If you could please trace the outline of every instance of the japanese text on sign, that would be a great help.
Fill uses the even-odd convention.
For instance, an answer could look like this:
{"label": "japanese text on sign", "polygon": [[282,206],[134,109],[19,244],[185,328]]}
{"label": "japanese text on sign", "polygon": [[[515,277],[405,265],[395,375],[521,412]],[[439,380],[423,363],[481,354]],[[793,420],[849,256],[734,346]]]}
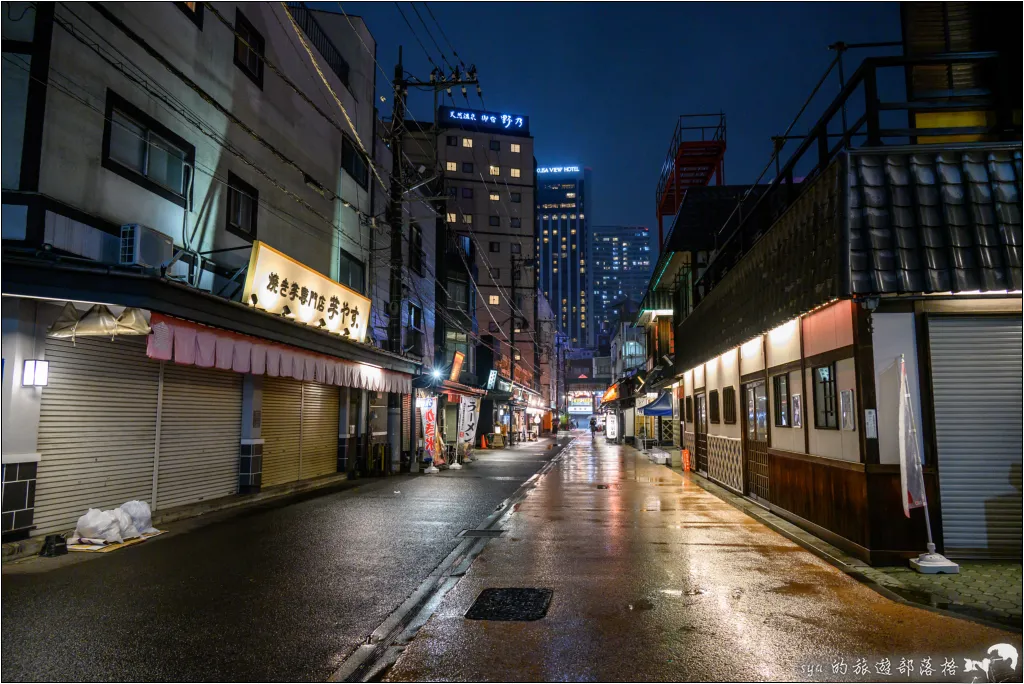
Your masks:
{"label": "japanese text on sign", "polygon": [[441,108],[440,113],[441,119],[454,123],[472,124],[479,127],[520,132],[524,133],[528,132],[528,117],[520,115],[474,110],[447,108]]}
{"label": "japanese text on sign", "polygon": [[272,313],[284,315],[298,322],[335,333],[355,341],[363,341],[366,333],[366,322],[369,318],[370,300],[257,240],[253,246],[243,296],[244,303]]}

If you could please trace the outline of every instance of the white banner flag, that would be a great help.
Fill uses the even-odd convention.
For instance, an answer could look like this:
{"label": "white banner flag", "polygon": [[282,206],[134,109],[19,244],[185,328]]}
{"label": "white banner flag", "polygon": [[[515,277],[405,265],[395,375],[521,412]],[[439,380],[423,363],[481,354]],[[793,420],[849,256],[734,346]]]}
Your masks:
{"label": "white banner flag", "polygon": [[478,424],[480,399],[479,397],[470,397],[462,396],[459,406],[459,416],[458,435],[459,443],[464,447],[472,445],[475,438]]}
{"label": "white banner flag", "polygon": [[910,509],[926,506],[926,497],[922,466],[918,445],[918,437],[907,379],[904,358],[901,354],[899,362],[900,382],[899,415],[898,419],[901,486],[904,513],[909,519]]}

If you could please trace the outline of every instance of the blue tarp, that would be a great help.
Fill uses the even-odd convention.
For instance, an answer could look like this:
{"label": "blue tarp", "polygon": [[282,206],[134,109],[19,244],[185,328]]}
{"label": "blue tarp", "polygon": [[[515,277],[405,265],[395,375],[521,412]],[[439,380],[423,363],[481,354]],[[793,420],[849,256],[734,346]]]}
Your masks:
{"label": "blue tarp", "polygon": [[653,402],[639,409],[640,413],[646,416],[672,416],[672,409],[671,398],[668,392],[663,391]]}

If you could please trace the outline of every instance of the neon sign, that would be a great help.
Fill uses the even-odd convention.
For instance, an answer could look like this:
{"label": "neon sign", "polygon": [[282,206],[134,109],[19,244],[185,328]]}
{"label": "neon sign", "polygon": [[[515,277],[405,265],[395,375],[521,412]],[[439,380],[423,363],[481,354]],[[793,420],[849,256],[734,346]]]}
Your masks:
{"label": "neon sign", "polygon": [[566,166],[562,167],[539,167],[536,172],[537,174],[556,173],[579,173],[580,169],[579,166]]}
{"label": "neon sign", "polygon": [[529,122],[528,117],[521,115],[504,113],[442,107],[439,114],[441,121],[451,123],[495,130],[504,130],[527,133],[529,129]]}

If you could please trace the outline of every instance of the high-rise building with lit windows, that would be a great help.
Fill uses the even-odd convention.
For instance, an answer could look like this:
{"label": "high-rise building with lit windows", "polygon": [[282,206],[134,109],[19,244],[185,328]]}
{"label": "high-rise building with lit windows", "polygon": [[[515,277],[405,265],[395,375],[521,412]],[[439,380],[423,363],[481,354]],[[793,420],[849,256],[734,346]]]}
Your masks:
{"label": "high-rise building with lit windows", "polygon": [[536,170],[536,247],[538,282],[554,313],[557,329],[567,337],[570,347],[585,348],[593,345],[592,302],[592,283],[587,222],[589,212],[588,191],[590,183],[590,169],[578,166],[539,166]]}
{"label": "high-rise building with lit windows", "polygon": [[652,265],[657,255],[652,252],[652,238],[648,228],[641,226],[593,226],[590,230],[595,334],[611,334],[614,323],[612,305],[627,299],[639,304],[650,278]]}

